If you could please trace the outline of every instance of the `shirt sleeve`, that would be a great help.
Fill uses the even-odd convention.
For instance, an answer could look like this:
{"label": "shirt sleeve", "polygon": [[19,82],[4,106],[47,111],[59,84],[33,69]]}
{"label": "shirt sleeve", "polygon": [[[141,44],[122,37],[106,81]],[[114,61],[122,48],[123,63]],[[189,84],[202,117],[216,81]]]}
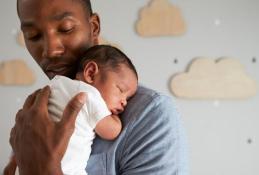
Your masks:
{"label": "shirt sleeve", "polygon": [[132,124],[128,131],[127,140],[125,141],[124,150],[120,158],[119,175],[151,175],[155,174],[162,175],[187,175],[188,173],[187,154],[184,141],[185,141],[185,136],[179,119],[179,115],[171,98],[163,95],[157,94],[152,100],[143,106],[143,110]]}

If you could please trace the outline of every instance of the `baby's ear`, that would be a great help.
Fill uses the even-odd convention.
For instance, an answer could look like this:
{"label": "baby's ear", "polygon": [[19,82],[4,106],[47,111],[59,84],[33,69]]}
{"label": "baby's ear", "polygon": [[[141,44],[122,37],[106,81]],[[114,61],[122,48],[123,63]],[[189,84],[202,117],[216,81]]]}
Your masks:
{"label": "baby's ear", "polygon": [[88,62],[86,65],[85,65],[83,74],[84,78],[85,81],[90,84],[93,83],[95,75],[98,73],[99,69],[97,63],[93,61]]}

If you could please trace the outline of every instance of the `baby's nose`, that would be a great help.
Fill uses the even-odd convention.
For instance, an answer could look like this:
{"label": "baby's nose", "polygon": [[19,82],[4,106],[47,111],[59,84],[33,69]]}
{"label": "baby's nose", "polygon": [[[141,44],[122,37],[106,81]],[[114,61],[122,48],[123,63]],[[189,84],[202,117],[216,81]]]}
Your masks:
{"label": "baby's nose", "polygon": [[127,104],[127,100],[125,99],[124,98],[121,102],[121,103],[124,108]]}

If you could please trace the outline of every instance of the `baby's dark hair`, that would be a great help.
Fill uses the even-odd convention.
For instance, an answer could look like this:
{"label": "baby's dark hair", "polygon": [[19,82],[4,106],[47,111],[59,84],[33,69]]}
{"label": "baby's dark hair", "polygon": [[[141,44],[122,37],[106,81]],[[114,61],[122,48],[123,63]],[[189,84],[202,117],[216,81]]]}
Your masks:
{"label": "baby's dark hair", "polygon": [[138,80],[138,75],[135,67],[129,58],[121,51],[117,48],[109,45],[97,45],[90,48],[84,53],[82,58],[79,63],[78,70],[78,72],[82,72],[87,63],[91,61],[95,61],[98,65],[99,67],[103,67],[106,69],[116,70],[121,64],[124,64],[125,65],[133,71],[137,78]]}

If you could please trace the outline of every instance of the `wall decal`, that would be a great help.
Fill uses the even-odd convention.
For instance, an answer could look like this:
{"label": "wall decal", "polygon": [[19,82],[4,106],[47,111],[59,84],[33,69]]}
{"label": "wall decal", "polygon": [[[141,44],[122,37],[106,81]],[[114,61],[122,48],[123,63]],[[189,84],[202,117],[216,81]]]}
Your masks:
{"label": "wall decal", "polygon": [[35,81],[35,76],[33,73],[24,61],[20,59],[15,59],[13,60],[5,61],[0,63],[0,85],[30,85],[34,83]]}
{"label": "wall decal", "polygon": [[175,63],[173,64],[178,64],[179,60],[178,62],[178,58],[174,58],[173,62]]}
{"label": "wall decal", "polygon": [[121,49],[121,48],[118,44],[112,43],[105,39],[105,38],[101,36],[98,38],[99,44],[101,44],[110,45],[115,47]]}
{"label": "wall decal", "polygon": [[179,8],[173,5],[167,0],[152,0],[150,4],[142,9],[141,9],[139,18],[136,25],[136,29],[137,33],[141,36],[147,37],[158,36],[167,36],[171,35],[175,36],[184,34],[186,30],[186,27]]}
{"label": "wall decal", "polygon": [[219,26],[221,25],[222,21],[219,19],[215,19],[214,21],[214,25],[218,27]]}
{"label": "wall decal", "polygon": [[23,32],[19,31],[21,32],[19,32],[16,34],[16,38],[17,42],[20,46],[25,47],[25,43],[24,39]]}
{"label": "wall decal", "polygon": [[247,75],[243,66],[238,60],[231,58],[223,57],[215,61],[215,60],[203,57],[198,58],[194,59],[186,73],[181,73],[172,77],[171,84],[171,90],[175,96],[183,98],[194,99],[212,99],[210,100],[219,99],[242,99],[250,97],[255,95],[257,90],[256,84],[255,80],[254,80]]}

